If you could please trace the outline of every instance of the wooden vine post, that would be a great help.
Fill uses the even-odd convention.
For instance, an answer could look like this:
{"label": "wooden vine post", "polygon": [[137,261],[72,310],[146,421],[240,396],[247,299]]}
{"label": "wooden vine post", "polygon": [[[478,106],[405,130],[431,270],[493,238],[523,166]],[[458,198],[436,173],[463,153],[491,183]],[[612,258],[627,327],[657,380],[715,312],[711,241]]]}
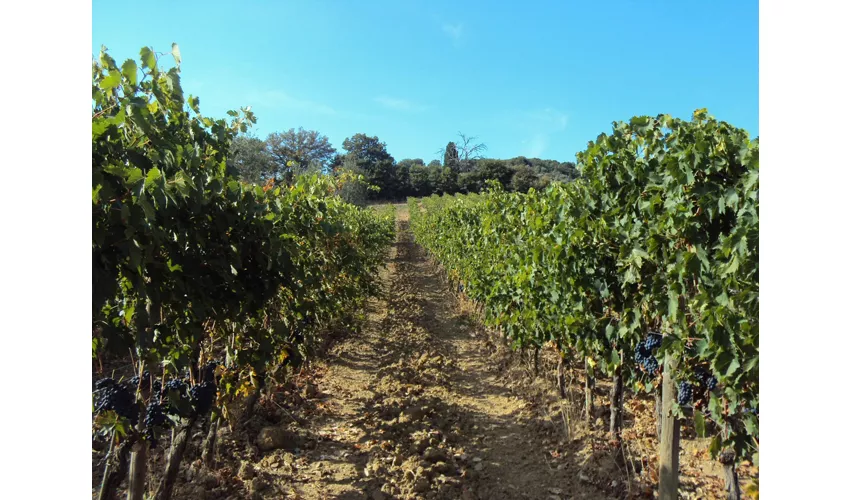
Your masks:
{"label": "wooden vine post", "polygon": [[535,346],[534,351],[534,376],[539,378],[540,374],[540,348]]}
{"label": "wooden vine post", "polygon": [[[734,453],[732,453],[730,458],[726,461],[720,461],[723,465],[725,485],[728,500],[741,500],[742,498],[738,477],[735,465]],[[721,460],[724,458],[721,454]]]}
{"label": "wooden vine post", "polygon": [[566,400],[567,394],[564,352],[563,354],[559,348],[558,351],[557,381],[560,397]]}
{"label": "wooden vine post", "polygon": [[662,429],[662,417],[663,413],[662,400],[662,386],[656,387],[654,392],[655,402],[655,410],[656,432],[656,437],[660,440]]}
{"label": "wooden vine post", "polygon": [[619,443],[623,419],[624,387],[622,372],[622,363],[616,367],[613,377],[610,398],[610,420],[609,431],[611,438],[615,440]]}
{"label": "wooden vine post", "polygon": [[585,369],[586,373],[585,382],[585,419],[588,426],[591,426],[593,421],[593,416],[594,398],[593,389],[595,385],[595,381],[592,375],[592,368],[587,360],[585,360]]}
{"label": "wooden vine post", "polygon": [[129,450],[135,441],[134,437],[131,436],[116,447],[117,438],[113,432],[110,439],[110,446],[107,458],[107,463],[98,496],[98,500],[113,500],[115,497],[115,492],[120,483],[127,474]]}
{"label": "wooden vine post", "polygon": [[216,417],[215,415],[211,415],[209,427],[207,435],[202,444],[202,461],[207,468],[212,469],[215,464],[215,449],[217,434],[221,417]]}
{"label": "wooden vine post", "polygon": [[[146,408],[143,403],[136,428],[136,432],[140,438],[133,444],[129,468],[127,500],[144,500],[147,471],[147,456],[148,442],[142,437],[145,433],[145,418]],[[137,330],[141,334],[137,342],[139,351],[147,347],[147,340],[153,337],[150,328],[152,321],[151,315],[152,311],[158,313],[160,309],[151,307],[151,303],[144,294],[145,309],[137,314]],[[139,378],[144,372],[144,362],[140,360],[138,366]],[[140,395],[136,392],[136,399]]]}
{"label": "wooden vine post", "polygon": [[[726,449],[721,452],[718,457],[718,461],[722,464],[724,476],[724,485],[728,500],[741,500],[742,498],[740,486],[736,468],[736,454],[734,450],[730,449]],[[724,437],[728,437],[728,427],[726,427],[723,432]]]}
{"label": "wooden vine post", "polygon": [[154,500],[169,500],[172,495],[174,486],[176,482],[179,470],[186,448],[191,436],[192,429],[196,420],[196,417],[190,417],[181,427],[172,440],[171,448],[168,455],[164,474],[158,485],[154,494]]}
{"label": "wooden vine post", "polygon": [[676,398],[676,389],[673,377],[677,362],[668,355],[664,359],[662,390],[662,419],[659,456],[659,500],[678,500],[678,480],[680,437],[680,423],[678,419],[673,413],[673,405]]}

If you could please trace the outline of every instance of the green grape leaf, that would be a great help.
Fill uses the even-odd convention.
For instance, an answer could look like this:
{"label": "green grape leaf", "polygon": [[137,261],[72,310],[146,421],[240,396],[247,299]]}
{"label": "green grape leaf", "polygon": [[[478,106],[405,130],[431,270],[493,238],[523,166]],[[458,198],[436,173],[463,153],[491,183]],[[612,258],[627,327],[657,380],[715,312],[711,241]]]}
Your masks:
{"label": "green grape leaf", "polygon": [[718,435],[711,440],[709,447],[709,451],[712,457],[716,458],[721,449],[722,444],[721,437]]}
{"label": "green grape leaf", "polygon": [[705,421],[705,417],[701,411],[695,410],[694,413],[694,427],[697,434],[700,438],[705,437],[706,428]]}
{"label": "green grape leaf", "polygon": [[142,61],[143,67],[150,70],[155,72],[156,68],[156,57],[153,51],[148,47],[143,47],[140,51],[140,56]]}
{"label": "green grape leaf", "polygon": [[109,75],[99,82],[99,87],[105,90],[114,88],[120,85],[121,81],[121,73],[115,70],[110,70]]}
{"label": "green grape leaf", "polygon": [[136,86],[138,81],[138,68],[136,62],[132,59],[127,59],[122,66],[122,73],[124,77],[132,86]]}

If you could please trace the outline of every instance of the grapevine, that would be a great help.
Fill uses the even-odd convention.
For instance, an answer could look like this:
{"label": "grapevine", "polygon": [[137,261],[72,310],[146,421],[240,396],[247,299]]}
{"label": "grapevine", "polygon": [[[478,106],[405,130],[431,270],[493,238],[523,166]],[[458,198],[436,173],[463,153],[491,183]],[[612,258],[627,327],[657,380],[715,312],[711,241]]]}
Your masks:
{"label": "grapevine", "polygon": [[[350,205],[337,196],[338,187],[333,180],[315,175],[299,176],[286,187],[273,183],[262,187],[242,182],[227,165],[231,140],[257,121],[250,107],[228,113],[228,120],[202,116],[198,97],[184,93],[180,77],[181,52],[173,45],[174,66],[167,68],[160,54],[143,47],[137,61],[129,59],[119,64],[103,49],[92,63],[92,211],[93,333],[93,358],[108,352],[121,357],[130,348],[141,366],[168,366],[169,380],[144,372],[120,384],[106,380],[94,383],[94,412],[113,411],[132,425],[122,427],[131,434],[142,431],[134,426],[142,416],[147,442],[154,443],[157,428],[179,420],[187,433],[200,416],[208,414],[222,401],[239,402],[237,391],[254,372],[261,388],[266,372],[274,368],[288,351],[308,355],[324,334],[363,305],[378,290],[377,276],[394,236],[394,221],[389,217]],[[212,348],[235,336],[240,344],[228,361],[229,385],[218,386],[219,363],[198,364],[223,353]],[[197,378],[181,379],[175,375],[197,369]]]}
{"label": "grapevine", "polygon": [[[759,144],[746,133],[697,109],[690,122],[665,115],[638,117],[614,124],[611,133],[601,135],[577,156],[581,178],[568,184],[554,184],[541,191],[531,190],[526,194],[508,193],[495,186],[480,196],[435,196],[408,200],[414,238],[454,277],[464,282],[464,293],[482,308],[484,323],[501,331],[514,348],[537,347],[552,339],[561,349],[575,351],[581,359],[592,359],[601,372],[612,375],[623,362],[617,351],[624,349],[635,369],[624,372],[627,377],[658,374],[662,357],[675,361],[681,407],[695,403],[697,413],[730,432],[713,437],[712,451],[732,447],[737,461],[752,455],[751,438],[758,438],[758,416],[748,405],[758,399],[758,208]],[[635,378],[635,391],[648,385]],[[742,408],[729,414],[723,407]]]}

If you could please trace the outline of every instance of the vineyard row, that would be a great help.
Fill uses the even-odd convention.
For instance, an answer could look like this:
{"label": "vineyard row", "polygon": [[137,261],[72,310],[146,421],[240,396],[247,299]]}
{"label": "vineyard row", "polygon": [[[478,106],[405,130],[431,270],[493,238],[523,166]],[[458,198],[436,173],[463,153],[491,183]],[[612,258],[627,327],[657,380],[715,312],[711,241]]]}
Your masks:
{"label": "vineyard row", "polygon": [[[577,156],[580,178],[570,183],[553,185],[542,191],[509,194],[494,184],[489,193],[408,199],[415,239],[445,268],[451,281],[481,307],[485,323],[501,332],[512,347],[539,349],[551,342],[563,356],[585,360],[588,381],[600,376],[612,377],[618,395],[628,386],[636,393],[657,393],[661,400],[660,498],[676,498],[678,475],[678,436],[681,419],[691,419],[699,436],[713,435],[709,451],[732,472],[726,476],[731,498],[740,497],[733,463],[746,459],[758,462],[758,235],[758,139],[751,140],[746,132],[697,111],[690,122],[663,115],[614,124],[612,133],[601,135]],[[612,398],[611,433],[619,439],[623,396]]]}

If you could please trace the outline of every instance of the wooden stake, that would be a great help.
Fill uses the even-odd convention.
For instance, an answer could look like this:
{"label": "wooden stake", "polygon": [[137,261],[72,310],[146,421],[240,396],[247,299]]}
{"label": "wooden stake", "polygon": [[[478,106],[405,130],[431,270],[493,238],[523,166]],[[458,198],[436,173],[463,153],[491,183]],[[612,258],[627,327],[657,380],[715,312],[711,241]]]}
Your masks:
{"label": "wooden stake", "polygon": [[609,431],[612,438],[619,441],[620,433],[622,427],[623,415],[623,406],[624,392],[622,372],[622,364],[616,368],[613,378],[610,399],[610,416]]}
{"label": "wooden stake", "polygon": [[585,368],[586,372],[585,383],[585,420],[589,427],[592,425],[593,419],[594,398],[593,389],[595,385],[595,381],[590,372],[590,367],[586,360],[585,363]]}
{"label": "wooden stake", "polygon": [[678,500],[678,481],[680,437],[680,422],[673,414],[672,410],[676,394],[675,383],[673,379],[676,363],[669,355],[665,357],[662,388],[662,427],[660,440],[659,473],[659,500]]}
{"label": "wooden stake", "polygon": [[173,439],[172,444],[167,460],[165,473],[158,486],[154,495],[154,500],[169,500],[172,494],[174,485],[176,482],[180,464],[183,458],[191,434],[191,430],[195,422],[195,418],[190,418],[187,423],[183,426]]}

